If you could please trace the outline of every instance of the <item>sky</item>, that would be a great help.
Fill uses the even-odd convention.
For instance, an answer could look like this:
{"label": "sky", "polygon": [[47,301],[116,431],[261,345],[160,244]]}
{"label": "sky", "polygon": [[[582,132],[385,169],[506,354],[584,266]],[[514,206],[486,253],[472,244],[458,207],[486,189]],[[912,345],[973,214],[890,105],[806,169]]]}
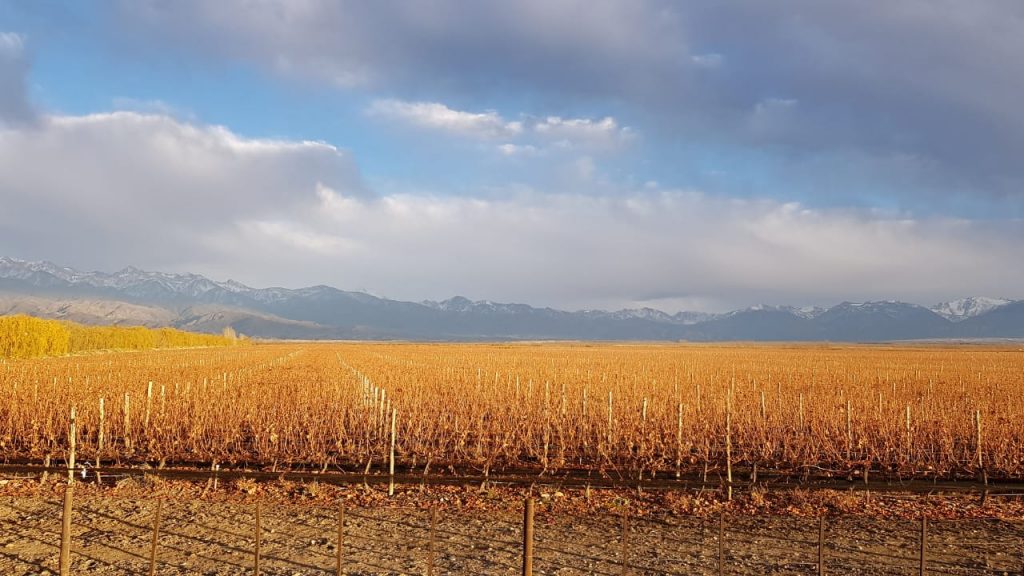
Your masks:
{"label": "sky", "polygon": [[116,271],[129,265],[170,272],[193,272],[261,287],[325,284],[402,300],[439,300],[454,296],[573,309],[651,307],[667,311],[720,311],[758,304],[807,305],[889,299],[928,304],[973,295],[1024,299],[1024,5],[1016,1],[895,0],[882,3],[808,0],[691,2],[650,0],[393,0],[0,1],[0,256],[46,260],[86,270]]}

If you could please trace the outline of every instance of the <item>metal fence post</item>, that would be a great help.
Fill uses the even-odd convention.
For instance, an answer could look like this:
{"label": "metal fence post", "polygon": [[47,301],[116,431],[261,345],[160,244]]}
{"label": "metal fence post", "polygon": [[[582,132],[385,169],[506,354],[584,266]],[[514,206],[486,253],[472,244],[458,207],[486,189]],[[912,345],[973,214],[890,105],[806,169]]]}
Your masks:
{"label": "metal fence post", "polygon": [[337,576],[342,576],[343,553],[344,537],[344,514],[345,510],[344,503],[340,503],[338,511],[337,528],[336,568]]}
{"label": "metal fence post", "polygon": [[69,439],[69,450],[67,464],[67,482],[64,493],[61,540],[61,545],[59,559],[59,576],[70,576],[71,537],[73,494],[77,436],[76,419],[76,407],[71,407],[70,416]]}
{"label": "metal fence post", "polygon": [[523,547],[522,576],[532,576],[533,572],[533,551],[534,529],[534,499],[529,497],[525,500],[524,511]]}
{"label": "metal fence post", "polygon": [[61,536],[61,544],[59,560],[59,572],[60,576],[70,576],[70,558],[71,538],[73,499],[73,484],[69,482],[65,489],[63,501],[62,529]]}

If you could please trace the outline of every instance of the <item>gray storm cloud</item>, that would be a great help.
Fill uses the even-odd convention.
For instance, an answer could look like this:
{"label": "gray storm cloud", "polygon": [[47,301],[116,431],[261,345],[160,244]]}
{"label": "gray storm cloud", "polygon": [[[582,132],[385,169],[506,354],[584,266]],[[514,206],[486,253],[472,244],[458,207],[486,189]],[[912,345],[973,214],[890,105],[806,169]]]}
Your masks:
{"label": "gray storm cloud", "polygon": [[472,2],[441,0],[433,2],[249,2],[242,0],[165,2],[123,2],[121,15],[141,37],[163,39],[164,44],[262,64],[285,74],[307,76],[342,87],[365,87],[448,96],[493,95],[511,89],[535,93],[561,104],[626,103],[633,117],[646,120],[641,129],[671,139],[680,134],[719,144],[826,158],[827,162],[791,164],[794,178],[814,179],[843,166],[898,180],[894,193],[912,184],[927,191],[1020,199],[1024,184],[1024,107],[1024,5],[1012,1],[977,2],[898,0],[865,7],[861,2],[820,2],[807,0],[680,3],[651,0]]}

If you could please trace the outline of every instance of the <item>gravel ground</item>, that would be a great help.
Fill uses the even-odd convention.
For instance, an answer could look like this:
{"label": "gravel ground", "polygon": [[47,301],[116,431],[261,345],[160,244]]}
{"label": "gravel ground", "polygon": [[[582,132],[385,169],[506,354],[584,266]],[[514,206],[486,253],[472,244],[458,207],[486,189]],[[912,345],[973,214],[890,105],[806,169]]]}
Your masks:
{"label": "gravel ground", "polygon": [[[432,545],[430,510],[352,506],[346,508],[342,556],[345,575],[426,574],[433,548],[436,574],[520,574],[522,516],[500,511],[440,511]],[[650,515],[629,520],[624,535],[622,518],[612,514],[558,514],[541,509],[536,517],[535,574],[717,574],[719,518]],[[252,575],[255,540],[255,504],[174,498],[163,503],[156,574]],[[75,501],[72,571],[77,574],[118,575],[147,574],[156,501],[149,498],[100,497],[87,494]],[[818,520],[783,516],[735,515],[726,518],[723,559],[726,574],[817,574]],[[260,504],[262,575],[335,574],[337,510],[318,505],[270,501]],[[827,574],[918,574],[920,522],[849,515],[828,519],[825,532]],[[928,574],[1021,574],[1024,526],[1005,520],[959,519],[930,521],[928,529]],[[56,497],[0,497],[0,575],[56,574],[62,505]],[[628,554],[624,573],[622,550]]]}

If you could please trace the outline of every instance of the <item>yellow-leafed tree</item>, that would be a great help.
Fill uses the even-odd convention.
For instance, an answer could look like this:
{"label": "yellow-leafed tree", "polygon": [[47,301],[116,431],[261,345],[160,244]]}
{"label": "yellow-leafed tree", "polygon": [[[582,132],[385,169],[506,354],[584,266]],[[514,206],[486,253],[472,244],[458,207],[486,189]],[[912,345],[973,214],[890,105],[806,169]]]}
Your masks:
{"label": "yellow-leafed tree", "polygon": [[23,315],[0,316],[0,358],[27,358],[64,355],[71,353],[100,350],[143,350],[161,348],[176,348],[235,345],[239,340],[227,336],[191,333],[169,328],[151,329],[143,327],[97,326],[86,326],[68,322],[41,319]]}

